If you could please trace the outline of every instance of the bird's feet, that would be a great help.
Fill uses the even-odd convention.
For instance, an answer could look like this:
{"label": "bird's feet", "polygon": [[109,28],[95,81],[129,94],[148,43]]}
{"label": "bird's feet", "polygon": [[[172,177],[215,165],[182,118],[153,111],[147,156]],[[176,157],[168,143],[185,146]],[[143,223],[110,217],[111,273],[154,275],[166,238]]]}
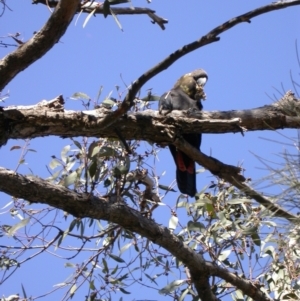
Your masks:
{"label": "bird's feet", "polygon": [[203,86],[199,85],[198,84],[196,88],[195,99],[198,100],[205,100],[206,98],[206,94],[205,94]]}

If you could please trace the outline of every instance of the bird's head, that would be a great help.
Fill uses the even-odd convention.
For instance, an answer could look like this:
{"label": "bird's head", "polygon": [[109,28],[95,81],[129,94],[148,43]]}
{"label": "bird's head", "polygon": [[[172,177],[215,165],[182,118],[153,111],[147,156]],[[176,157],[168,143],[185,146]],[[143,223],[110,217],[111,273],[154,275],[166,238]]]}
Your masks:
{"label": "bird's head", "polygon": [[193,71],[182,76],[176,83],[174,87],[175,88],[180,88],[191,98],[198,101],[202,99],[205,100],[206,96],[203,89],[208,79],[208,76],[206,72],[202,69],[197,69]]}

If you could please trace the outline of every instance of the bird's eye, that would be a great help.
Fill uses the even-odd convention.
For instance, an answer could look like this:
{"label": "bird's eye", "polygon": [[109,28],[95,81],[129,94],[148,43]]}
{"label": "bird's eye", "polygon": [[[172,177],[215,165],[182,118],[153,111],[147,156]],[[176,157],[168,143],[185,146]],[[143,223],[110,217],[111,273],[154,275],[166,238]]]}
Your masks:
{"label": "bird's eye", "polygon": [[203,86],[206,84],[207,78],[205,77],[201,77],[197,79],[197,84]]}

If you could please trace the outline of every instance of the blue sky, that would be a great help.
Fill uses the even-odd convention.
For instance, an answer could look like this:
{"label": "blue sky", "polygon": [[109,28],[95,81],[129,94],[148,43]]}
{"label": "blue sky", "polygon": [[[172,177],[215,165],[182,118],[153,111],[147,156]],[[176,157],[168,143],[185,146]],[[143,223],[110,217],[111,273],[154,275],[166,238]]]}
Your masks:
{"label": "blue sky", "polygon": [[[153,0],[150,5],[145,1],[133,1],[133,5],[154,9],[158,15],[169,20],[165,31],[152,24],[147,16],[118,16],[125,32],[120,31],[114,20],[109,16],[105,19],[101,15],[91,18],[86,27],[81,28],[86,15],[81,15],[75,26],[75,19],[59,43],[41,59],[15,77],[7,86],[2,93],[10,92],[10,97],[3,105],[33,105],[44,99],[49,100],[62,93],[66,101],[66,110],[82,110],[80,103],[67,99],[75,92],[84,92],[94,99],[99,89],[103,85],[102,98],[118,85],[121,92],[126,90],[120,75],[128,85],[143,73],[180,47],[195,40],[229,19],[271,2],[260,0],[247,1],[233,0],[189,1]],[[160,95],[170,88],[181,75],[197,68],[203,68],[209,73],[209,80],[205,88],[208,99],[204,103],[204,110],[235,110],[256,108],[271,103],[271,99],[266,95],[280,97],[276,89],[282,91],[281,84],[286,91],[293,88],[290,77],[290,70],[299,83],[299,67],[297,63],[295,44],[297,39],[300,46],[300,7],[295,6],[256,17],[251,23],[241,24],[222,34],[220,41],[197,50],[179,60],[166,70],[145,84],[142,90],[142,95],[151,87],[154,94]],[[261,169],[262,165],[253,155],[253,153],[277,162],[281,159],[275,154],[284,150],[285,146],[267,141],[262,138],[291,142],[274,132],[266,131],[248,133],[243,137],[239,134],[213,135],[203,135],[201,150],[228,164],[236,165],[242,163],[247,177],[258,180],[268,172]],[[2,38],[10,33],[20,32],[25,42],[44,24],[50,14],[44,5],[32,5],[30,1],[7,1],[12,11],[7,10],[0,19],[2,40],[8,43],[13,41]],[[28,166],[37,176],[48,177],[46,166],[51,160],[50,155],[59,155],[61,148],[71,141],[48,137],[35,139],[30,142],[31,146],[38,153],[30,153],[26,158],[27,165],[22,166],[18,171],[26,174],[30,173]],[[51,267],[60,267],[62,262],[55,263],[55,258],[48,267],[44,259],[38,259],[34,275],[49,273],[49,282],[36,288],[26,277],[31,271],[31,262],[26,265],[20,274],[15,274],[11,280],[2,285],[1,293],[7,296],[17,292],[21,293],[19,281],[21,279],[27,290],[34,295],[49,290],[52,284],[62,281],[64,277],[58,277]],[[0,166],[12,169],[16,167],[21,151],[9,151],[13,145],[24,145],[24,141],[9,141],[0,151]],[[175,177],[175,167],[166,148],[159,153],[160,161],[157,166],[158,174],[167,171],[161,184],[169,185]],[[207,171],[197,176],[197,185],[199,190],[214,179]],[[0,223],[14,224],[18,221],[4,215],[0,216]],[[171,194],[165,201],[172,207],[179,194]],[[1,194],[1,208],[11,200],[9,196]],[[138,292],[123,300],[141,299],[143,295]],[[282,131],[287,137],[296,137],[297,131]],[[1,58],[13,49],[0,48]],[[164,208],[155,218],[159,221],[163,221]],[[154,293],[148,299],[159,300],[161,296]],[[153,104],[153,109],[157,109],[157,104]],[[66,273],[63,267],[62,274]]]}

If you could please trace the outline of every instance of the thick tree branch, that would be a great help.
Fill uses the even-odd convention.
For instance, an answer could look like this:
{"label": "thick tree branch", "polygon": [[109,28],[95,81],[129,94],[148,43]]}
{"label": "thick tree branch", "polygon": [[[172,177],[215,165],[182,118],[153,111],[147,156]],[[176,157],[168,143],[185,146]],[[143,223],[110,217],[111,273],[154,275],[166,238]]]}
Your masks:
{"label": "thick tree branch", "polygon": [[[67,111],[63,109],[63,100],[61,96],[49,102],[44,101],[35,106],[25,107],[15,107],[3,108],[0,114],[0,142],[6,143],[7,139],[30,138],[51,135],[56,135],[65,137],[84,136],[117,138],[121,134],[124,139],[133,140],[146,140],[162,144],[173,144],[215,175],[225,180],[244,192],[271,211],[275,216],[282,217],[292,221],[297,217],[289,213],[245,184],[245,177],[240,174],[241,168],[225,164],[196,150],[184,140],[180,138],[182,133],[193,132],[215,132],[220,133],[221,130],[228,131],[242,131],[246,128],[252,130],[272,130],[278,128],[290,127],[297,128],[300,124],[297,115],[300,110],[300,103],[290,91],[281,100],[271,105],[251,110],[224,112],[204,113],[205,117],[214,115],[219,118],[217,123],[210,120],[199,120],[203,113],[193,113],[175,112],[169,115],[165,116],[153,111],[127,114],[118,121],[118,128],[112,126],[101,129],[98,125],[110,111],[104,110],[98,110],[81,112]],[[221,118],[232,118],[231,121],[221,121]]]}
{"label": "thick tree branch", "polygon": [[166,228],[158,225],[153,220],[148,219],[139,212],[131,208],[125,204],[122,199],[115,196],[99,198],[88,194],[83,194],[74,192],[62,186],[53,184],[36,177],[24,176],[18,174],[13,171],[2,168],[0,168],[0,190],[15,197],[25,199],[33,203],[39,203],[46,204],[65,211],[77,217],[86,217],[105,220],[116,223],[125,228],[141,235],[167,250],[174,256],[184,263],[190,270],[192,278],[201,300],[217,300],[211,290],[209,283],[209,276],[215,275],[229,282],[233,285],[242,290],[254,300],[271,301],[260,290],[249,281],[242,279],[210,262],[205,261],[203,257],[192,250],[174,234]]}
{"label": "thick tree branch", "polygon": [[27,68],[27,67],[47,53],[59,40],[62,37],[71,21],[78,8],[79,0],[61,0],[58,4],[55,10],[47,22],[40,31],[39,31],[28,41],[18,47],[19,48],[9,54],[0,61],[0,91],[20,72]]}
{"label": "thick tree branch", "polygon": [[[231,183],[262,204],[275,215],[295,222],[298,218],[282,209],[244,183],[245,179],[240,173],[240,168],[227,165],[192,148],[180,135],[186,132],[218,133],[233,132],[242,132],[249,130],[271,130],[279,128],[299,128],[299,102],[293,98],[288,107],[280,103],[253,110],[209,113],[175,112],[167,116],[161,116],[157,112],[127,113],[133,104],[135,96],[142,86],[150,79],[167,68],[184,55],[203,46],[219,40],[220,34],[242,22],[250,23],[250,19],[264,13],[300,4],[300,0],[274,3],[252,11],[228,21],[214,29],[200,39],[181,48],[141,76],[133,83],[120,107],[116,111],[100,110],[80,112],[64,111],[62,98],[30,107],[0,108],[0,145],[6,143],[8,139],[29,138],[53,135],[65,137],[83,136],[98,137],[117,137],[121,135],[125,139],[140,139],[175,145],[213,173]],[[125,204],[121,197],[111,196],[99,198],[89,194],[77,193],[59,185],[55,185],[36,177],[25,177],[0,167],[0,190],[18,198],[22,198],[34,203],[43,203],[68,212],[76,216],[107,220],[140,234],[167,250],[185,264],[190,270],[193,282],[202,300],[217,300],[210,287],[209,278],[213,274],[227,281],[255,300],[269,301],[259,287],[209,262],[188,247],[175,235],[166,228],[160,226]],[[79,7],[80,0],[61,0],[47,23],[33,38],[0,61],[0,90],[20,72],[45,54],[64,34],[76,11],[90,12],[96,8],[95,13],[104,13],[98,2],[96,7]],[[153,11],[138,8],[134,13],[146,14],[163,29],[167,21],[155,15]],[[114,13],[130,14],[129,10],[113,9]]]}
{"label": "thick tree branch", "polygon": [[269,130],[288,128],[300,128],[300,117],[296,114],[300,113],[300,101],[296,99],[292,93],[288,92],[282,99],[273,104],[254,109],[222,112],[207,112],[193,113],[178,111],[174,111],[166,116],[160,114],[156,111],[149,110],[135,113],[131,112],[119,119],[117,126],[101,127],[102,122],[112,111],[104,109],[85,111],[70,111],[64,110],[64,101],[61,96],[49,102],[43,101],[33,106],[24,106],[0,108],[0,146],[6,143],[8,139],[22,139],[40,137],[52,135],[67,137],[85,136],[89,137],[118,138],[118,132],[125,140],[143,140],[155,142],[161,144],[170,144],[183,133],[242,133],[246,131]]}
{"label": "thick tree branch", "polygon": [[[300,123],[296,113],[300,111],[300,103],[290,91],[282,99],[274,104],[251,110],[224,112],[204,113],[205,117],[217,116],[218,122],[210,120],[199,120],[199,113],[188,114],[191,118],[187,118],[183,112],[175,112],[167,116],[161,115],[154,111],[128,114],[119,120],[117,131],[115,127],[98,128],[99,120],[103,119],[109,111],[105,110],[86,111],[84,112],[64,111],[62,96],[49,102],[44,101],[35,106],[26,107],[4,108],[0,114],[0,142],[6,143],[7,139],[15,138],[30,138],[51,135],[57,135],[65,137],[84,136],[118,138],[118,132],[125,139],[146,140],[158,143],[172,143],[212,173],[230,183],[264,206],[276,216],[285,218],[293,222],[297,217],[291,214],[248,186],[245,182],[245,177],[240,174],[241,168],[225,164],[214,158],[209,157],[195,149],[184,140],[180,138],[182,133],[189,132],[215,132],[220,133],[220,130],[236,132],[246,128],[250,130],[282,128],[290,126],[299,127]],[[232,118],[231,121],[221,121],[221,118]]]}
{"label": "thick tree branch", "polygon": [[[120,7],[122,8],[115,7],[111,7],[111,9],[115,15],[135,15],[146,14],[152,19],[152,23],[157,23],[161,29],[165,30],[165,24],[167,24],[168,20],[161,17],[155,14],[155,11],[148,8],[134,7],[135,8],[129,7],[130,8]],[[112,15],[110,11],[105,11],[103,4],[103,2],[89,1],[82,1],[82,5],[78,8],[77,12],[85,13],[89,13],[93,12],[94,15],[99,14],[104,14],[104,15],[108,14]],[[33,4],[37,4],[39,3],[49,6],[47,7],[56,8],[58,1],[54,0],[33,0]]]}
{"label": "thick tree branch", "polygon": [[209,269],[212,275],[219,277],[229,283],[230,283],[236,287],[238,287],[245,294],[251,297],[253,300],[258,301],[263,300],[268,301],[272,301],[272,299],[270,299],[264,294],[266,293],[261,292],[259,288],[260,284],[258,283],[255,284],[249,281],[245,281],[245,280],[228,271],[228,270],[212,264],[208,263],[206,264],[209,265]]}
{"label": "thick tree branch", "polygon": [[276,204],[274,204],[271,200],[257,192],[245,183],[245,178],[239,172],[242,170],[238,167],[225,164],[216,159],[212,157],[207,156],[196,149],[183,139],[178,139],[173,143],[176,147],[185,153],[191,158],[201,165],[207,169],[213,174],[223,179],[227,182],[231,184],[236,187],[250,197],[268,209],[274,216],[284,218],[294,223],[299,220],[299,217],[288,212]]}
{"label": "thick tree branch", "polygon": [[251,23],[250,19],[271,11],[282,9],[291,6],[300,5],[300,0],[293,1],[287,1],[283,2],[281,1],[275,2],[257,9],[251,11],[237,17],[231,19],[219,26],[218,26],[205,35],[199,39],[191,43],[186,45],[172,53],[166,58],[162,61],[139,77],[136,81],[134,81],[119,109],[115,111],[109,115],[101,122],[101,126],[105,127],[115,122],[133,106],[133,102],[136,95],[143,85],[152,78],[161,72],[169,67],[176,61],[180,58],[189,53],[197,49],[206,45],[221,40],[218,36],[222,33],[239,24],[245,22]]}

